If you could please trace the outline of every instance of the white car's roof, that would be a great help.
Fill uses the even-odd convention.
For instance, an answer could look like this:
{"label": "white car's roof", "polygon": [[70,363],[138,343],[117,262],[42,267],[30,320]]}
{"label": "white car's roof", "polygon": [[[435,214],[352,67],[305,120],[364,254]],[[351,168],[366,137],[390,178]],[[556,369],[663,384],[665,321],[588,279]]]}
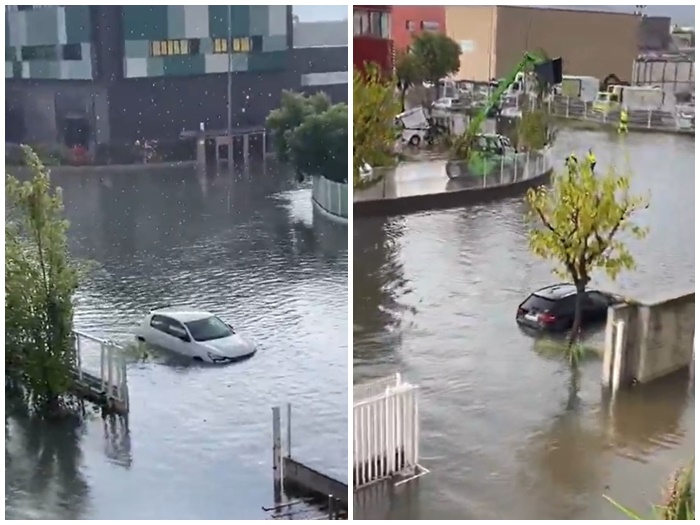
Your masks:
{"label": "white car's roof", "polygon": [[159,308],[151,311],[151,315],[162,314],[183,323],[214,317],[214,314],[209,312],[192,310],[182,310],[167,308]]}

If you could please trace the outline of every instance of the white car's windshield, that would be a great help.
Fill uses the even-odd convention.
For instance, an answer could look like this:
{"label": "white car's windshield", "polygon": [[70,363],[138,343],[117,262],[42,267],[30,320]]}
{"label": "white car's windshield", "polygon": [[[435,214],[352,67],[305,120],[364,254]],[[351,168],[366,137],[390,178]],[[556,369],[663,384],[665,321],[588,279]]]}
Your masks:
{"label": "white car's windshield", "polygon": [[196,341],[206,341],[223,338],[230,336],[233,332],[230,327],[218,318],[216,316],[185,323],[192,337]]}

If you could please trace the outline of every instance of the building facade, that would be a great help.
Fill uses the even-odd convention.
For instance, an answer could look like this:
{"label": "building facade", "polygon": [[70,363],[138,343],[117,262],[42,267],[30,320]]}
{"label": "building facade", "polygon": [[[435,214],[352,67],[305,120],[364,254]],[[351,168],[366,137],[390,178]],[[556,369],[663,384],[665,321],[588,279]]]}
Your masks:
{"label": "building facade", "polygon": [[392,17],[391,34],[396,49],[406,49],[411,43],[414,36],[423,32],[434,32],[445,33],[446,25],[445,10],[445,6],[395,6],[392,6]]}
{"label": "building facade", "polygon": [[261,126],[269,112],[277,106],[282,90],[327,91],[334,101],[347,101],[347,45],[295,48],[291,6],[236,6],[10,6],[6,14],[6,133],[29,142],[63,143],[73,127],[87,128],[90,143],[121,142],[145,138],[160,139],[177,138],[182,131],[199,129],[201,122],[208,129],[226,129],[229,64],[231,73],[233,118],[236,126]]}
{"label": "building facade", "polygon": [[551,57],[562,57],[564,74],[569,75],[592,76],[603,79],[612,74],[627,82],[631,81],[632,65],[636,57],[641,16],[623,13],[518,7],[512,6],[446,6],[446,33],[460,45],[462,52],[460,69],[456,77],[461,80],[485,81],[506,76],[516,65],[526,51],[544,51]]}
{"label": "building facade", "polygon": [[385,74],[392,74],[394,67],[394,48],[391,36],[392,16],[392,6],[353,6],[353,63],[355,68],[362,69],[369,63],[377,64]]}

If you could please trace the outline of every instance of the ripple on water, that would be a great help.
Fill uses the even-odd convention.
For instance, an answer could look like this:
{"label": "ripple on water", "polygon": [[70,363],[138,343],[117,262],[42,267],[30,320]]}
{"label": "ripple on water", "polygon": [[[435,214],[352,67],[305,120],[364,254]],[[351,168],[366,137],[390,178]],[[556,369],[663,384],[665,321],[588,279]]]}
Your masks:
{"label": "ripple on water", "polygon": [[[130,342],[133,328],[153,306],[167,304],[210,310],[259,342],[262,350],[252,359],[226,367],[184,366],[164,360],[129,365],[129,381],[132,409],[129,420],[131,465],[126,469],[105,457],[105,438],[99,419],[90,423],[81,444],[77,472],[68,479],[87,479],[87,498],[71,504],[70,487],[42,516],[56,516],[61,505],[83,518],[140,518],[251,519],[265,517],[260,507],[272,504],[271,435],[271,406],[293,402],[293,454],[331,475],[347,479],[347,228],[312,212],[309,189],[288,189],[288,178],[271,173],[231,178],[222,175],[201,181],[194,174],[182,171],[162,180],[158,174],[127,174],[96,186],[90,200],[81,196],[94,182],[95,174],[57,178],[64,191],[73,249],[77,256],[95,259],[102,266],[83,284],[77,298],[76,325],[90,334]],[[23,499],[6,490],[6,506],[19,514],[44,493],[26,492]],[[22,474],[7,474],[19,484]],[[257,188],[262,179],[268,191]],[[189,199],[177,198],[184,190]]]}
{"label": "ripple on water", "polygon": [[[569,372],[557,360],[544,358],[532,340],[522,335],[513,323],[514,308],[532,290],[555,281],[547,265],[528,252],[523,200],[511,199],[486,205],[385,219],[357,218],[354,225],[354,379],[359,381],[400,370],[421,386],[422,454],[432,473],[421,480],[420,489],[385,506],[373,503],[359,509],[359,515],[405,519],[620,518],[601,496],[605,492],[635,508],[644,509],[660,495],[661,487],[671,470],[693,455],[694,404],[683,381],[663,384],[644,395],[623,397],[614,412],[601,406],[599,384],[600,362],[594,361],[583,366],[579,411],[566,411]],[[573,149],[582,153],[592,144],[601,168],[627,151],[635,190],[651,192],[651,206],[639,218],[652,229],[646,240],[629,244],[638,264],[637,271],[623,275],[615,284],[596,274],[593,285],[642,297],[671,288],[682,290],[694,286],[694,229],[694,160],[694,142],[680,137],[630,135],[625,145],[601,133],[560,133],[556,153],[561,159]],[[600,334],[592,334],[591,344],[600,345]],[[503,494],[508,494],[509,504],[503,507]]]}

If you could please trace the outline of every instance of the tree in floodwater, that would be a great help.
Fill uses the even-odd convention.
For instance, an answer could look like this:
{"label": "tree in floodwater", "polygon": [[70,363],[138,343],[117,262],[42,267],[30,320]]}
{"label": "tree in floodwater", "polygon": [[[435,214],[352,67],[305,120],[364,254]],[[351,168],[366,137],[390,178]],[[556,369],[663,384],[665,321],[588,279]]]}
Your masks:
{"label": "tree in floodwater", "polygon": [[576,288],[575,314],[567,348],[569,358],[574,369],[577,364],[578,349],[574,344],[578,337],[582,322],[582,302],[585,290],[595,269],[602,270],[613,280],[623,271],[635,268],[635,260],[621,237],[626,234],[639,240],[646,236],[648,230],[634,223],[632,219],[637,212],[648,207],[648,198],[631,194],[629,177],[618,174],[612,166],[605,174],[594,175],[589,164],[582,162],[572,170],[553,174],[551,185],[529,190],[527,196],[530,207],[529,218],[539,225],[529,230],[529,247],[535,255],[555,262],[555,274],[572,281]]}
{"label": "tree in floodwater", "polygon": [[400,106],[401,112],[405,111],[405,100],[407,91],[413,86],[419,84],[424,78],[424,71],[415,54],[409,50],[398,51],[396,59],[396,75],[397,85],[400,92]]}
{"label": "tree in floodwater", "polygon": [[353,81],[353,162],[354,186],[361,184],[360,173],[363,166],[367,164],[373,167],[383,167],[392,165],[396,159],[395,144],[397,137],[397,128],[395,124],[395,118],[399,111],[399,103],[395,96],[394,89],[396,84],[394,80],[385,78],[375,64],[369,64],[363,71],[355,70]]}
{"label": "tree in floodwater", "polygon": [[347,108],[345,104],[332,105],[326,93],[319,93],[309,96],[291,91],[283,91],[280,107],[274,110],[268,115],[266,123],[272,134],[278,159],[293,166],[300,181],[305,176],[322,175],[327,178],[339,182],[347,182],[347,137],[348,133]]}
{"label": "tree in floodwater", "polygon": [[413,38],[411,46],[411,51],[423,73],[423,78],[433,84],[436,99],[440,97],[440,80],[457,72],[460,68],[461,49],[458,43],[445,34],[429,32],[424,32]]}
{"label": "tree in floodwater", "polygon": [[70,262],[67,245],[67,222],[64,218],[61,190],[52,190],[48,171],[29,147],[24,146],[23,150],[33,177],[22,183],[10,175],[6,175],[5,276],[6,328],[5,339],[6,376],[21,384],[31,406],[36,409],[54,406],[64,400],[72,385],[71,374],[75,359],[72,340],[73,298],[78,282],[78,268]]}

